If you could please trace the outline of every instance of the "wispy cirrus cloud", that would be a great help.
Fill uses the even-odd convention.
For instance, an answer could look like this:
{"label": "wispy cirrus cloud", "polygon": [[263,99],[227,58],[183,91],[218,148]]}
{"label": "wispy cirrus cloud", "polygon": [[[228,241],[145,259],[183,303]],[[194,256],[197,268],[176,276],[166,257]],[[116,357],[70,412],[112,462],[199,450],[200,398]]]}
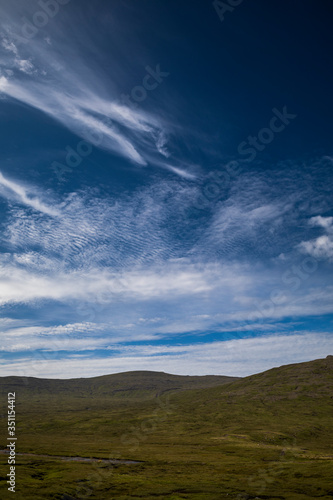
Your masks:
{"label": "wispy cirrus cloud", "polygon": [[[271,129],[264,128],[272,110],[282,98],[292,114],[302,112],[293,95],[259,96],[258,87],[252,85],[253,98],[243,103],[231,91],[223,74],[234,74],[235,68],[224,58],[224,72],[204,55],[217,35],[206,32],[192,38],[193,29],[171,33],[155,5],[138,6],[136,1],[114,2],[94,1],[45,3],[9,0],[0,4],[2,35],[0,41],[0,93],[4,122],[0,183],[1,238],[0,243],[0,304],[4,317],[0,324],[7,362],[18,356],[18,367],[29,366],[20,354],[27,351],[31,359],[40,351],[54,357],[54,364],[47,364],[44,373],[59,373],[59,359],[65,358],[63,368],[77,374],[81,361],[90,357],[89,372],[140,368],[176,371],[180,363],[186,373],[205,373],[258,369],[289,361],[303,360],[326,352],[331,324],[333,290],[329,280],[332,261],[332,158],[325,144],[326,124],[306,130],[306,119],[294,123],[303,136],[313,138],[299,148],[294,125],[273,141]],[[247,137],[258,153],[252,162],[244,161],[238,144]],[[60,162],[67,165],[68,178],[58,184],[53,174]],[[180,64],[194,51],[204,56],[198,67]],[[236,81],[245,81],[254,68],[244,62]],[[311,145],[326,155],[311,161]],[[309,330],[313,326],[313,337],[301,336],[298,330]],[[229,365],[227,353],[231,351],[234,363]],[[225,343],[238,338],[238,344]]]}
{"label": "wispy cirrus cloud", "polygon": [[[187,219],[188,227],[184,226],[184,221],[198,191],[195,183],[167,180],[135,190],[130,196],[125,193],[116,200],[109,196],[99,196],[97,192],[82,191],[65,196],[62,202],[53,205],[62,215],[57,217],[45,217],[38,212],[12,206],[5,227],[4,238],[8,253],[1,258],[3,284],[1,299],[3,304],[33,303],[50,300],[64,303],[68,301],[104,304],[126,298],[130,305],[122,310],[126,316],[133,303],[157,299],[171,305],[175,297],[183,297],[181,303],[186,319],[179,322],[176,313],[178,306],[173,305],[173,314],[169,321],[170,332],[178,328],[189,331],[213,328],[216,332],[227,321],[253,319],[259,315],[261,321],[271,318],[280,319],[295,315],[326,314],[332,312],[332,299],[329,287],[322,291],[318,285],[322,270],[316,268],[301,281],[293,267],[299,268],[304,258],[293,241],[301,242],[308,229],[305,223],[303,233],[298,228],[292,237],[288,236],[300,219],[294,215],[294,199],[289,197],[286,203],[269,192],[262,194],[263,179],[254,179],[251,185],[247,179],[247,191],[241,190],[241,178],[237,186],[227,199],[221,201],[213,214],[207,214],[203,224],[198,224],[196,219]],[[284,302],[270,304],[270,310],[261,315],[261,304],[277,289],[283,290]],[[209,308],[209,321],[198,323],[185,308],[197,308],[202,315]],[[31,187],[31,192],[38,192],[41,200],[47,199],[44,192]],[[329,220],[313,218],[313,228],[316,220],[329,227]],[[274,250],[274,260],[271,259],[271,249],[277,239],[280,244]],[[288,249],[287,255],[280,254],[281,248]],[[184,240],[181,236],[185,231],[190,235]],[[253,244],[261,241],[259,251]],[[291,287],[296,280],[297,287]],[[217,318],[219,309],[222,315]],[[287,228],[287,234],[281,238]]]}
{"label": "wispy cirrus cloud", "polygon": [[0,171],[0,195],[1,195],[8,199],[14,199],[22,204],[30,207],[37,211],[53,217],[59,216],[60,212],[57,208],[49,206],[39,199],[37,194],[29,191],[27,187],[23,186],[17,182],[7,179]]}
{"label": "wispy cirrus cloud", "polygon": [[[41,217],[39,213],[29,212],[22,206],[13,205],[6,221],[3,235],[7,245],[16,255],[24,254],[34,267],[38,265],[44,266],[41,258],[54,261],[54,269],[68,269],[112,266],[115,270],[139,265],[158,264],[173,258],[178,258],[184,255],[184,243],[178,236],[183,223],[184,214],[191,204],[195,191],[195,185],[188,186],[186,181],[167,180],[152,183],[144,188],[140,188],[131,194],[125,193],[117,197],[101,195],[88,189],[63,196],[63,200],[52,206],[61,212],[61,216],[52,218]],[[46,199],[46,193],[39,189],[33,187],[32,192],[38,192],[41,199]],[[192,237],[186,244],[189,249],[196,237],[194,233]],[[39,258],[36,254],[36,244],[39,248]]]}
{"label": "wispy cirrus cloud", "polygon": [[[170,132],[170,127],[161,115],[130,106],[120,100],[126,84],[112,79],[92,62],[90,69],[85,62],[87,55],[68,32],[66,26],[61,26],[53,35],[53,43],[45,45],[45,41],[39,37],[34,38],[27,46],[17,46],[15,39],[9,31],[1,43],[7,53],[1,62],[3,73],[0,82],[0,90],[4,95],[41,111],[58,122],[81,138],[108,152],[121,156],[138,166],[157,165],[167,169],[179,176],[192,178],[192,174],[179,167],[179,161],[175,160],[175,167],[171,158],[164,164],[165,157],[170,157],[167,145],[167,138]],[[63,48],[65,39],[68,47]],[[90,46],[95,46],[92,40]]]}
{"label": "wispy cirrus cloud", "polygon": [[201,270],[190,265],[186,268],[175,265],[165,269],[155,270],[143,269],[116,273],[109,269],[92,269],[80,271],[62,272],[45,275],[7,265],[0,269],[2,284],[0,295],[0,304],[10,303],[31,302],[38,300],[50,299],[64,301],[71,299],[96,301],[100,303],[109,303],[114,296],[124,296],[128,298],[133,297],[140,300],[169,296],[193,295],[208,291],[214,287],[213,278],[215,270],[208,268]]}
{"label": "wispy cirrus cloud", "polygon": [[[84,375],[88,377],[135,370],[151,370],[183,375],[205,375],[210,374],[236,376],[246,376],[266,370],[273,367],[291,363],[308,361],[317,358],[326,357],[327,353],[333,352],[333,339],[330,334],[323,332],[317,333],[306,332],[286,335],[270,335],[263,337],[178,346],[171,345],[159,346],[124,346],[116,356],[94,356],[91,352],[79,355],[73,354],[61,359],[38,355],[33,359],[23,356],[12,362],[0,363],[1,370],[4,375],[36,376],[50,378],[70,378],[82,376],[82,359],[84,359]],[[83,343],[89,347],[89,339]],[[94,343],[98,348],[99,342]]]}
{"label": "wispy cirrus cloud", "polygon": [[[88,90],[81,90],[80,96],[78,90],[80,78],[63,86],[63,90],[59,92],[59,85],[54,83],[55,75],[50,78],[44,75],[44,81],[13,81],[2,76],[2,91],[8,96],[36,108],[49,115],[79,136],[84,139],[88,137],[97,137],[101,148],[118,153],[137,164],[146,165],[147,163],[128,137],[133,129],[137,132],[148,133],[147,127],[142,127],[140,120],[128,119],[129,112],[120,105],[114,107],[109,100],[96,99]],[[121,132],[118,126],[126,124],[129,129],[127,135]],[[28,63],[21,63],[22,68],[28,69]],[[103,114],[100,114],[100,109],[103,109]]]}

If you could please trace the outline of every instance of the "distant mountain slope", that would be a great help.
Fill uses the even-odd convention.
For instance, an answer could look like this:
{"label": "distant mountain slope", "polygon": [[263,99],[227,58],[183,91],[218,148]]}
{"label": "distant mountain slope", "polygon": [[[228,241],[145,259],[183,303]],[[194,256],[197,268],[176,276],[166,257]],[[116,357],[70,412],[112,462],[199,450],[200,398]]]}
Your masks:
{"label": "distant mountain slope", "polygon": [[162,372],[144,371],[134,371],[89,378],[69,379],[65,380],[61,379],[42,379],[31,377],[24,378],[15,376],[5,377],[0,377],[0,390],[3,394],[9,391],[15,391],[16,389],[25,395],[48,394],[56,395],[58,394],[82,397],[105,397],[120,398],[143,399],[157,396],[170,391],[180,391],[188,389],[204,389],[222,385],[240,379],[237,377],[215,376],[185,376],[173,375]]}

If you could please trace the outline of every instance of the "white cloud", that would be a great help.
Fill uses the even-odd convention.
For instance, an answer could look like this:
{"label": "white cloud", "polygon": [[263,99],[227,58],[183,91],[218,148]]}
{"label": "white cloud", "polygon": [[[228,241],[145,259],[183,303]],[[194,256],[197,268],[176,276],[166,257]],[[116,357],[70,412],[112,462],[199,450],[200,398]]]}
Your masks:
{"label": "white cloud", "polygon": [[8,40],[7,38],[3,38],[2,41],[2,45],[6,50],[11,52],[15,54],[17,57],[18,53],[18,50],[16,46],[13,42]]}
{"label": "white cloud", "polygon": [[[73,193],[67,196],[61,204],[56,207],[62,216],[51,218],[40,217],[38,213],[29,213],[21,208],[12,209],[5,233],[6,239],[22,258],[37,263],[38,257],[32,254],[37,243],[43,256],[53,260],[56,269],[60,266],[85,268],[93,266],[111,266],[115,268],[150,264],[167,260],[171,257],[177,257],[179,253],[179,245],[176,240],[178,226],[181,222],[183,210],[191,201],[193,190],[176,181],[171,182],[160,182],[144,189],[140,188],[130,197],[125,194],[116,199],[98,197],[95,192]],[[40,193],[40,198],[45,199],[45,194]]]}
{"label": "white cloud", "polygon": [[[5,69],[16,68],[31,78],[15,78],[15,74],[10,80],[3,79],[0,83],[1,91],[9,97],[16,99],[49,115],[80,137],[92,142],[96,146],[106,150],[123,156],[135,164],[143,166],[154,162],[154,157],[158,158],[158,153],[168,156],[166,145],[167,140],[163,120],[141,110],[134,109],[118,102],[121,92],[116,93],[113,82],[105,82],[105,75],[97,74],[92,75],[87,69],[78,52],[75,57],[75,64],[73,64],[73,55],[68,58],[65,51],[61,51],[53,44],[46,49],[44,45],[39,45],[36,39],[29,49],[33,55],[34,65],[31,58],[20,56],[16,50],[14,59],[5,65]],[[179,176],[186,177],[186,173],[176,167],[174,171]],[[16,47],[8,39],[6,47]]]}
{"label": "white cloud", "polygon": [[309,221],[309,224],[313,226],[320,226],[328,230],[333,230],[333,217],[329,217],[315,216],[316,217],[312,217]]}
{"label": "white cloud", "polygon": [[0,323],[0,328],[2,328],[4,334],[10,337],[28,337],[53,336],[70,335],[80,333],[88,334],[89,333],[95,333],[99,331],[104,331],[108,325],[99,324],[88,322],[73,323],[61,325],[56,325],[47,327],[45,326],[26,326],[20,325],[13,328],[12,321],[8,321],[4,323]]}
{"label": "white cloud", "polygon": [[129,341],[151,341],[156,337],[151,333],[145,333],[134,331],[135,324],[108,324],[89,322],[82,322],[49,326],[45,326],[35,325],[31,320],[29,327],[24,324],[27,322],[7,319],[7,321],[0,321],[0,325],[2,344],[0,351],[7,352],[26,351],[43,350],[49,352],[65,351],[65,355],[69,352],[102,349],[108,349],[119,350],[119,344]]}
{"label": "white cloud", "polygon": [[309,254],[315,258],[322,259],[333,259],[333,241],[328,235],[323,235],[314,240],[303,242],[298,247],[305,253]]}
{"label": "white cloud", "polygon": [[18,58],[14,60],[16,67],[21,71],[29,75],[33,74],[36,71],[34,66],[30,60],[28,59],[20,59]]}
{"label": "white cloud", "polygon": [[[221,247],[225,244],[232,256],[234,223],[227,221],[223,228],[223,210],[218,212],[223,234],[213,235],[212,225],[207,224],[192,233],[193,240],[186,241],[187,251],[179,239],[184,223],[184,216],[198,188],[167,180],[136,191],[130,197],[126,195],[118,197],[117,202],[108,198],[101,198],[88,192],[73,193],[60,204],[53,204],[52,210],[60,211],[58,217],[42,217],[39,212],[13,207],[4,236],[12,252],[1,256],[3,285],[0,291],[0,303],[5,304],[41,304],[45,299],[66,303],[72,300],[77,308],[82,302],[93,310],[92,317],[97,315],[107,321],[107,304],[121,303],[122,324],[135,324],[135,319],[128,317],[135,304],[145,302],[143,314],[150,314],[156,300],[164,307],[173,307],[169,319],[156,327],[156,332],[161,334],[193,331],[221,331],[227,321],[250,321],[250,325],[297,315],[327,314],[332,312],[332,290],[327,285],[322,291],[319,285],[321,269],[310,270],[304,279],[298,277],[293,265],[298,269],[302,263],[299,254],[276,260],[267,267],[265,263],[246,261],[206,258],[214,242]],[[274,221],[274,214],[281,215],[280,207],[273,204],[264,204],[259,200],[256,207],[254,201],[249,214],[249,224],[242,236],[244,243],[247,237],[255,239],[260,231],[262,221]],[[31,203],[31,199],[40,201],[34,208],[51,209],[42,202],[47,196],[35,188],[23,188],[15,182],[17,200]],[[243,226],[246,219],[246,209],[237,212],[232,202],[224,214],[241,218]],[[283,290],[284,301],[274,304],[269,295],[276,290]],[[207,321],[192,318],[196,315],[207,315]],[[97,314],[94,309],[97,303],[102,306]],[[77,312],[73,313],[73,322],[77,321]],[[29,193],[37,193],[33,199]],[[8,198],[11,191],[6,187]]]}
{"label": "white cloud", "polygon": [[152,298],[199,294],[211,290],[214,286],[214,280],[215,268],[198,269],[193,266],[182,267],[172,266],[158,270],[144,269],[140,270],[114,273],[110,270],[92,269],[84,271],[60,272],[56,274],[43,275],[7,265],[0,269],[0,274],[2,281],[2,285],[0,293],[0,304],[27,302],[46,299],[50,299],[62,301],[73,300],[89,300],[93,302],[104,303],[111,302],[114,297],[124,296],[141,300]]}
{"label": "white cloud", "polygon": [[[18,182],[11,181],[3,176],[3,175],[0,171],[0,195],[9,198],[14,194],[19,201],[25,205],[29,206],[39,212],[52,216],[58,216],[59,212],[56,208],[50,207],[45,204],[36,196],[31,196],[26,188],[17,183]],[[1,189],[1,187],[6,189]]]}
{"label": "white cloud", "polygon": [[0,92],[5,92],[8,86],[8,79],[6,77],[2,76],[0,76]]}
{"label": "white cloud", "polygon": [[15,375],[54,378],[60,378],[89,377],[135,370],[145,370],[160,371],[182,375],[204,375],[209,374],[235,376],[246,376],[278,366],[321,358],[333,353],[333,339],[330,334],[309,332],[292,335],[279,335],[209,343],[186,346],[147,346],[125,347],[123,352],[116,356],[84,358],[74,356],[66,359],[54,359],[53,355],[36,355],[0,364],[3,376]]}
{"label": "white cloud", "polygon": [[[108,66],[113,68],[111,76],[104,64],[96,64],[96,58],[89,59],[89,55],[77,41],[83,35],[86,41],[84,46],[89,46],[91,54],[101,52],[94,39],[89,39],[89,30],[83,26],[72,27],[72,19],[67,26],[66,19],[66,10],[62,14],[62,20],[48,26],[47,36],[35,36],[27,45],[15,43],[15,33],[23,28],[17,24],[16,17],[8,6],[2,14],[10,19],[5,28],[6,35],[2,43],[7,52],[1,62],[4,71],[14,71],[10,80],[0,81],[0,89],[7,97],[20,101],[45,113],[81,138],[90,141],[97,147],[124,157],[137,166],[158,165],[161,155],[169,157],[167,142],[172,128],[161,112],[155,113],[145,111],[145,107],[136,108],[125,103],[121,97],[128,88],[128,74],[123,71],[124,60],[119,61],[115,54],[109,54]],[[186,179],[186,172],[176,166],[173,172]]]}
{"label": "white cloud", "polygon": [[185,170],[178,167],[173,166],[168,164],[164,164],[165,168],[166,168],[171,171],[184,178],[190,180],[195,180],[196,178],[197,177],[193,174]]}
{"label": "white cloud", "polygon": [[[4,76],[0,76],[0,89],[9,100],[17,100],[46,114],[78,136],[109,152],[116,153],[138,166],[152,165],[168,170],[178,177],[171,182],[159,181],[128,195],[118,193],[116,199],[99,197],[96,192],[72,193],[60,204],[53,202],[51,193],[8,179],[0,173],[0,194],[10,201],[8,218],[4,223],[3,245],[9,253],[0,258],[2,282],[0,303],[12,306],[23,302],[30,307],[40,307],[41,324],[44,312],[48,322],[55,309],[67,312],[72,324],[53,327],[32,326],[27,319],[26,326],[15,330],[12,323],[12,349],[47,348],[47,338],[71,335],[67,350],[80,349],[76,333],[85,338],[81,349],[96,348],[106,342],[102,329],[110,328],[113,343],[124,337],[136,340],[190,332],[244,332],[249,328],[239,323],[252,319],[249,326],[255,332],[269,331],[269,321],[294,316],[332,313],[333,291],[329,286],[322,287],[321,270],[297,282],[298,276],[291,270],[296,248],[317,258],[332,258],[332,217],[311,217],[310,226],[320,228],[325,234],[309,241],[301,237],[296,201],[313,200],[311,183],[294,168],[270,169],[268,176],[253,165],[249,171],[224,181],[219,194],[208,201],[214,215],[191,220],[194,201],[200,192],[204,194],[210,179],[198,187],[198,169],[189,161],[171,160],[169,143],[175,130],[178,138],[172,148],[191,152],[197,145],[184,142],[184,129],[168,120],[168,100],[162,102],[158,112],[146,112],[157,107],[157,96],[135,108],[120,103],[119,97],[142,81],[139,70],[126,59],[127,47],[115,39],[117,50],[108,53],[107,65],[100,57],[101,52],[81,23],[73,23],[73,15],[64,10],[56,23],[51,23],[24,46],[16,44],[9,35],[1,42],[5,53],[0,57]],[[132,358],[137,363],[158,363],[149,355],[165,353],[167,366],[178,366],[175,355],[186,369],[194,369],[191,354],[201,368],[198,350],[189,348],[180,354],[177,348],[124,348],[123,364],[130,366]],[[89,326],[80,324],[78,309],[88,311],[101,304],[100,314],[103,324]],[[285,298],[284,303],[276,304],[269,299],[272,290],[282,288]],[[209,367],[208,358],[215,359],[213,348],[221,349],[216,342],[212,349],[207,346],[205,366]],[[294,289],[282,279],[285,270],[298,285]],[[282,257],[266,264],[268,252]],[[138,311],[147,320],[139,322],[133,311]],[[85,42],[83,50],[77,42],[83,33]],[[326,194],[316,195],[320,207]],[[22,27],[18,24],[10,31],[19,33]],[[108,32],[112,40],[116,28]],[[311,214],[326,212],[312,209]],[[9,11],[14,3],[7,2]],[[58,147],[64,151],[66,143]]]}
{"label": "white cloud", "polygon": [[167,138],[165,134],[166,133],[160,132],[156,141],[156,145],[157,149],[163,156],[168,157],[170,156],[170,154],[167,149],[166,146],[167,142]]}
{"label": "white cloud", "polygon": [[327,234],[322,235],[315,239],[310,240],[301,242],[298,246],[301,252],[308,254],[317,259],[329,260],[330,262],[333,258],[333,217],[327,217],[318,216],[310,218],[309,222],[311,226],[324,228]]}
{"label": "white cloud", "polygon": [[[6,348],[1,347],[0,351],[12,352],[23,351],[29,351],[42,350],[55,353],[61,351],[67,351],[74,350],[72,351],[94,350],[99,348],[103,348],[109,343],[103,338],[98,339],[84,338],[76,338],[70,339],[61,337],[43,338],[37,338],[32,336],[31,338],[25,338],[17,339],[19,338],[12,339]],[[49,358],[53,356],[47,354],[45,357]]]}

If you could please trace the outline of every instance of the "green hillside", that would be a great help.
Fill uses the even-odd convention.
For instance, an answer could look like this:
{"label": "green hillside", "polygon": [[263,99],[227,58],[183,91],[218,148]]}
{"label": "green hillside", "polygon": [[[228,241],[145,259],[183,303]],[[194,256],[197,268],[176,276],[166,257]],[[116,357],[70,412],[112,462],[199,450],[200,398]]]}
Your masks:
{"label": "green hillside", "polygon": [[[231,381],[226,377],[182,377],[156,372],[130,372],[91,379],[49,380],[29,379],[26,385],[22,379],[10,377],[0,379],[3,400],[7,391],[16,391],[18,452],[61,456],[129,459],[140,462],[136,464],[109,464],[105,462],[66,462],[61,459],[19,455],[17,499],[110,499],[121,500],[139,498],[146,500],[155,499],[269,499],[304,500],[314,498],[328,500],[333,497],[332,467],[333,405],[333,356],[320,360],[275,368],[263,373]],[[2,464],[0,474],[4,480],[8,469],[5,455],[1,455]],[[2,418],[1,443],[5,447],[6,421]],[[3,480],[0,498],[10,498]]]}
{"label": "green hillside", "polygon": [[213,376],[183,376],[167,374],[163,372],[143,371],[134,371],[89,378],[67,379],[62,380],[50,379],[42,379],[31,377],[0,377],[0,391],[5,394],[10,390],[12,391],[16,389],[20,391],[24,397],[30,396],[34,397],[38,394],[47,397],[47,395],[66,395],[78,397],[91,398],[99,397],[131,399],[142,399],[154,397],[169,391],[174,391],[199,388],[207,388],[216,386],[239,379],[239,377]]}
{"label": "green hillside", "polygon": [[219,429],[237,432],[244,431],[248,436],[261,443],[268,443],[277,444],[287,440],[291,442],[296,440],[299,446],[314,446],[317,450],[321,449],[327,453],[331,452],[333,440],[333,355],[325,359],[280,367],[233,382],[222,387],[212,388],[205,391],[190,391],[180,397],[174,397],[175,404],[179,404],[179,417],[187,416],[187,420],[200,418],[205,419],[205,426],[211,425],[212,432]]}

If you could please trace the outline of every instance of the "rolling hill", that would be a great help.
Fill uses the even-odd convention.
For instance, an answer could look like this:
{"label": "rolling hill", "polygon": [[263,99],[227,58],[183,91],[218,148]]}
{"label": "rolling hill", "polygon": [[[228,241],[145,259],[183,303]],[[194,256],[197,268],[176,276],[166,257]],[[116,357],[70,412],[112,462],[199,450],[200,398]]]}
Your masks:
{"label": "rolling hill", "polygon": [[163,372],[143,371],[134,371],[89,378],[67,379],[42,379],[31,377],[19,377],[15,376],[5,377],[0,377],[0,392],[5,395],[8,391],[19,390],[23,396],[46,395],[59,395],[63,396],[67,395],[86,398],[95,397],[104,397],[138,399],[151,398],[169,391],[176,391],[190,389],[203,389],[221,385],[239,379],[239,377],[213,376],[183,376],[167,374]]}
{"label": "rolling hill", "polygon": [[[80,499],[84,498],[124,500],[137,498],[178,500],[187,498],[196,500],[241,499],[330,500],[333,496],[332,468],[333,404],[333,357],[281,367],[241,379],[222,377],[183,377],[157,372],[130,372],[89,379],[45,380],[31,378],[26,381],[13,376],[0,379],[2,395],[15,389],[17,396],[17,433],[20,452],[34,454],[38,456],[20,456],[20,481],[16,498]],[[140,463],[134,464],[64,462],[54,456],[91,457],[98,459],[129,459]],[[5,446],[5,430],[2,426],[0,445]],[[6,467],[5,461],[0,472],[5,479]],[[7,421],[0,419],[4,427]]]}

